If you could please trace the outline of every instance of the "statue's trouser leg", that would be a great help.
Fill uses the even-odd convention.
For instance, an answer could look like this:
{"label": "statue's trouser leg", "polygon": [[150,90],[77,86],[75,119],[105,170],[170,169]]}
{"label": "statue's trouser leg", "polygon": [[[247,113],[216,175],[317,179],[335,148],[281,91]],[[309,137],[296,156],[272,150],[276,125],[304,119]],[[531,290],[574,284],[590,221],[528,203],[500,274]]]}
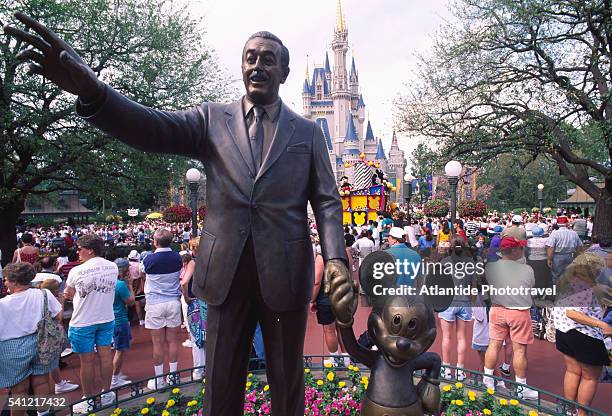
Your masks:
{"label": "statue's trouser leg", "polygon": [[304,412],[303,347],[307,316],[307,305],[296,311],[282,312],[274,312],[265,305],[261,295],[252,243],[249,239],[242,254],[228,297],[221,306],[208,305],[206,352],[206,389],[204,399],[204,416],[242,416],[244,412],[244,401],[246,377],[255,326],[258,320],[261,324],[264,341],[267,373],[272,401],[272,415],[277,416],[302,416]]}

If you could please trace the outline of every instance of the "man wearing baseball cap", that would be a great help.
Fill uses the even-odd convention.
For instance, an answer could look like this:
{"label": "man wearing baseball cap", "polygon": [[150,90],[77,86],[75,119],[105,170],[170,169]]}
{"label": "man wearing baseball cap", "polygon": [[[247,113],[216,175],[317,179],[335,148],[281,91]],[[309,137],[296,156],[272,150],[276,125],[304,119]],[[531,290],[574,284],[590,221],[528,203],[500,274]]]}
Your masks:
{"label": "man wearing baseball cap", "polygon": [[[418,269],[418,265],[421,261],[421,257],[418,253],[407,246],[405,242],[405,231],[399,227],[392,227],[387,235],[387,239],[389,246],[385,251],[391,254],[403,266],[398,270],[396,284],[399,285],[415,286],[415,280],[417,276],[414,271]],[[405,260],[410,265],[406,271],[404,267]]]}
{"label": "man wearing baseball cap", "polygon": [[569,219],[564,215],[557,217],[557,225],[559,228],[551,233],[546,243],[547,251],[547,263],[551,270],[554,285],[558,282],[567,267],[573,260],[577,249],[583,245],[582,241],[576,232],[568,227]]}
{"label": "man wearing baseball cap", "polygon": [[514,215],[511,220],[511,225],[505,228],[501,235],[502,240],[505,237],[513,237],[517,240],[522,241],[526,241],[527,237],[525,228],[520,225],[523,223],[523,218],[519,215]]}
{"label": "man wearing baseball cap", "polygon": [[[502,256],[501,260],[486,264],[486,279],[491,288],[490,297],[492,305],[489,315],[489,332],[490,342],[485,355],[485,362],[484,371],[485,375],[493,375],[499,352],[505,339],[509,336],[513,346],[513,366],[515,371],[516,383],[527,384],[526,376],[527,366],[527,346],[534,341],[529,310],[532,305],[532,299],[528,290],[534,287],[535,283],[534,271],[530,266],[520,262],[526,242],[510,236],[502,239],[500,246]],[[519,394],[522,399],[534,400],[538,399],[538,392],[525,387]],[[494,378],[484,376],[483,383],[489,388],[495,388]],[[525,292],[513,293],[497,293],[507,288],[514,289],[526,288]]]}

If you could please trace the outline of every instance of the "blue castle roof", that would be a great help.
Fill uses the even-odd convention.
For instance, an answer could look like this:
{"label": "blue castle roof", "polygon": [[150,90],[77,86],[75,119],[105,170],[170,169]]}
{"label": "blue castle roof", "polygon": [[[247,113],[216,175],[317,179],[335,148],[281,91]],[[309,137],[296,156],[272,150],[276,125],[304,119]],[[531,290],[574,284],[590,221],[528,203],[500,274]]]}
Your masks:
{"label": "blue castle roof", "polygon": [[386,158],[382,142],[382,140],[379,140],[378,143],[376,157],[376,159],[386,159]]}
{"label": "blue castle roof", "polygon": [[365,107],[365,105],[362,94],[360,94],[358,102],[358,108],[361,107]]}
{"label": "blue castle roof", "polygon": [[365,140],[368,141],[373,141],[375,140],[373,132],[370,121],[368,121],[366,133]]}
{"label": "blue castle roof", "polygon": [[310,89],[307,78],[304,80],[303,93],[310,94]]}
{"label": "blue castle roof", "polygon": [[356,75],[355,76],[355,77],[358,81],[358,75],[356,69],[354,57],[353,56],[352,61],[351,69],[350,76]]}
{"label": "blue castle roof", "polygon": [[326,118],[317,118],[316,121],[320,128],[322,129],[323,133],[327,146],[328,150],[332,150],[333,149],[328,125],[327,120]]}
{"label": "blue castle roof", "polygon": [[319,76],[321,76],[323,85],[323,94],[326,95],[330,94],[330,91],[325,74],[325,69],[323,68],[315,68],[313,73],[311,85],[310,83],[310,93],[311,95],[315,95],[316,89],[316,81]]}
{"label": "blue castle roof", "polygon": [[345,138],[346,141],[358,141],[358,138],[355,126],[353,120],[352,116],[349,113],[348,119],[348,123],[347,130]]}
{"label": "blue castle roof", "polygon": [[345,155],[360,155],[360,151],[357,149],[345,149],[344,154]]}
{"label": "blue castle roof", "polygon": [[328,53],[326,50],[325,61],[325,71],[327,72],[331,72],[329,60]]}

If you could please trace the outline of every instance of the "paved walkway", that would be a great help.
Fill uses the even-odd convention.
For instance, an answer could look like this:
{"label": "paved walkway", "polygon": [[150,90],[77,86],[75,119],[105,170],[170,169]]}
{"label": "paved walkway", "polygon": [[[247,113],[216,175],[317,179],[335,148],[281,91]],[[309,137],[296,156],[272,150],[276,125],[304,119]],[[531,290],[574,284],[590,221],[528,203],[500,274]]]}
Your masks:
{"label": "paved walkway", "polygon": [[[554,345],[546,341],[536,340],[534,344],[528,348],[528,358],[529,362],[528,383],[556,394],[562,395],[562,390],[564,366],[560,353],[555,349]],[[132,326],[133,340],[132,348],[127,354],[124,373],[134,380],[149,377],[153,374],[153,370],[151,353],[150,336],[144,327]],[[318,325],[314,314],[309,315],[305,344],[305,354],[319,355],[326,354],[323,336],[322,327]],[[612,415],[612,384],[600,384],[592,406]],[[74,354],[65,360],[70,365],[62,371],[62,377],[77,382],[79,378],[78,373],[79,364],[78,357]],[[355,333],[360,335],[366,328],[368,309],[360,307],[357,312],[355,322]],[[193,366],[190,348],[180,347],[179,368],[187,368]],[[466,368],[476,369],[478,365],[478,357],[475,351],[470,349],[467,355]],[[439,335],[430,351],[441,353],[441,337]],[[70,400],[76,400],[80,398],[79,390],[68,395]],[[470,333],[467,339],[472,339]],[[166,366],[165,371],[169,371]]]}

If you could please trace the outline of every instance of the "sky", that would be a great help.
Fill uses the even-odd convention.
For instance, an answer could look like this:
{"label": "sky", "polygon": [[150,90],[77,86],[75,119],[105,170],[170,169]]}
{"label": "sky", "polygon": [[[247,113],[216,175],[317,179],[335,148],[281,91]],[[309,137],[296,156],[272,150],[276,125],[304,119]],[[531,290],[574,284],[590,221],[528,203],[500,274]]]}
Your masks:
{"label": "sky", "polygon": [[[407,88],[406,83],[414,79],[418,53],[426,54],[432,43],[432,37],[448,17],[447,0],[340,0],[348,31],[349,51],[347,55],[347,62],[354,54],[360,86],[375,136],[382,138],[386,153],[390,146],[393,129],[394,100]],[[302,99],[301,95],[306,69],[307,55],[311,76],[314,63],[323,64],[326,50],[330,53],[330,63],[333,68],[333,54],[330,49],[336,17],[337,0],[261,0],[257,1],[237,0],[187,0],[189,11],[195,16],[203,18],[207,41],[215,51],[221,65],[236,82],[235,86],[238,91],[243,91],[240,68],[243,45],[250,35],[261,30],[267,30],[277,35],[290,50],[290,75],[280,90],[281,99],[298,113],[302,114]],[[398,134],[398,142],[407,159],[420,140]]]}

